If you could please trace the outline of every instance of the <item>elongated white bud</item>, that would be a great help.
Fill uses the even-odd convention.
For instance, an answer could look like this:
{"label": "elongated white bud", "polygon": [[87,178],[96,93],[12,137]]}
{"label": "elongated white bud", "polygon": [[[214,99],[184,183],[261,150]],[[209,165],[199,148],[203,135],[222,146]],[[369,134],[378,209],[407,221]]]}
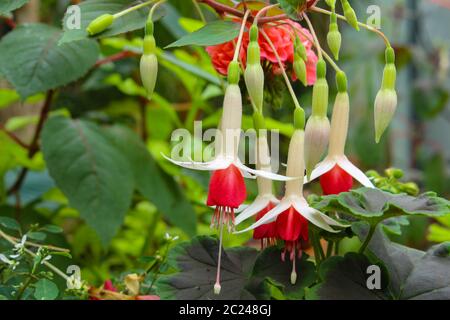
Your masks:
{"label": "elongated white bud", "polygon": [[346,141],[347,137],[349,120],[349,97],[347,91],[343,92],[339,92],[336,97],[331,122],[330,140],[329,149],[329,156],[337,156],[344,155]]}
{"label": "elongated white bud", "polygon": [[[287,169],[286,175],[290,177],[303,177],[305,169],[304,157],[304,153],[305,131],[296,128],[290,142],[288,154]],[[302,195],[303,191],[303,179],[295,179],[297,180],[286,181],[286,191],[285,196],[297,195]]]}
{"label": "elongated white bud", "polygon": [[263,106],[264,81],[264,72],[260,64],[259,63],[250,65],[248,65],[244,73],[244,77],[246,85],[249,95],[257,110],[261,110]]}
{"label": "elongated white bud", "polygon": [[237,84],[229,84],[226,90],[224,99],[221,125],[223,140],[223,147],[226,156],[236,159],[238,154],[238,150],[241,131],[242,111],[242,98],[240,89]]}
{"label": "elongated white bud", "polygon": [[383,78],[381,88],[377,94],[375,102],[374,112],[375,128],[375,139],[377,143],[380,141],[382,135],[389,125],[396,110],[397,104],[397,95],[395,90],[396,82],[395,51],[390,47],[386,49],[385,55],[386,63],[383,74]]}
{"label": "elongated white bud", "polygon": [[309,177],[312,171],[317,164],[320,160],[326,149],[328,145],[330,132],[330,123],[327,117],[316,116],[312,115],[308,120],[306,125],[305,132],[305,161],[306,169],[308,177]]}

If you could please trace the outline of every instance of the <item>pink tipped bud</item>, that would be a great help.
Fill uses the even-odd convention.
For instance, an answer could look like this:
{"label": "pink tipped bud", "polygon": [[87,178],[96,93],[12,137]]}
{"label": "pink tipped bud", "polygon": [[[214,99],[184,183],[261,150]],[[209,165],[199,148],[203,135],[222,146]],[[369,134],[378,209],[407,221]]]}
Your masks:
{"label": "pink tipped bud", "polygon": [[397,95],[395,90],[385,89],[381,89],[378,93],[376,97],[375,104],[375,112],[374,116],[375,124],[375,138],[377,143],[380,141],[381,137],[389,125],[392,119],[396,109],[397,105]]}
{"label": "pink tipped bud", "polygon": [[330,123],[327,117],[313,116],[308,119],[305,130],[305,163],[307,175],[309,176],[314,168],[320,160],[326,149],[328,145],[329,140],[330,128]]}

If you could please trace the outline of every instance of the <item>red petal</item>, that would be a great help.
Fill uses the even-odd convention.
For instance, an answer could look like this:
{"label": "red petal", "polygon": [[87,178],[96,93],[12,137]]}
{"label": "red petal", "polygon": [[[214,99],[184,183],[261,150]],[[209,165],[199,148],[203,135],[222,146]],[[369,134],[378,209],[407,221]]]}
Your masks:
{"label": "red petal", "polygon": [[[265,224],[258,227],[254,229],[253,237],[254,239],[275,238],[276,238],[276,226],[275,221],[271,223]],[[256,221],[260,220],[260,219],[276,206],[274,204],[270,202],[267,206],[256,215]]]}
{"label": "red petal", "polygon": [[347,192],[352,188],[353,184],[353,180],[352,176],[342,169],[337,165],[335,165],[332,170],[329,171],[320,177],[320,182],[324,195],[338,194],[342,192]]}
{"label": "red petal", "polygon": [[103,289],[106,290],[116,292],[117,292],[117,290],[114,286],[111,280],[107,280],[104,282]]}
{"label": "red petal", "polygon": [[239,169],[235,165],[230,165],[228,168],[220,170],[214,171],[210,181],[207,203],[208,206],[216,206],[234,208],[238,208],[244,201],[246,197],[246,188],[243,176]]}
{"label": "red petal", "polygon": [[292,207],[282,213],[277,217],[276,224],[277,231],[278,237],[286,241],[296,241],[300,239],[307,240],[308,238],[308,221]]}

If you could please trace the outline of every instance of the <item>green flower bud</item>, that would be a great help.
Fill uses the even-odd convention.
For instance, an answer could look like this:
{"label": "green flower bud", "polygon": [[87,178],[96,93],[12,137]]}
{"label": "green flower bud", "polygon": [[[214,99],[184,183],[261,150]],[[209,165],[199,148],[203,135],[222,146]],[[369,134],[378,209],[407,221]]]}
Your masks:
{"label": "green flower bud", "polygon": [[238,84],[240,79],[240,70],[239,63],[236,61],[231,61],[228,68],[228,83],[231,84]]}
{"label": "green flower bud", "polygon": [[150,99],[153,93],[155,88],[158,70],[158,62],[157,58],[155,54],[145,54],[141,56],[140,66],[140,70],[141,78],[144,88],[146,89],[148,98]]}
{"label": "green flower bud", "polygon": [[396,109],[397,105],[397,95],[395,90],[381,89],[378,93],[375,100],[375,109],[374,113],[375,129],[375,139],[378,144],[383,134],[389,125],[392,119]]}
{"label": "green flower bud", "polygon": [[[337,22],[331,22],[330,24],[329,31],[327,35],[327,40],[328,46],[333,54],[336,60],[340,59],[339,58],[339,54],[342,40],[341,35],[338,29],[338,25]],[[333,15],[335,16],[334,12]]]}
{"label": "green flower bud", "polygon": [[148,35],[144,37],[143,44],[143,51],[144,55],[154,54],[156,50],[156,45],[155,38],[152,36],[154,35]]}
{"label": "green flower bud", "polygon": [[326,73],[326,65],[324,61],[320,60],[317,64],[317,79],[313,87],[312,104],[312,116],[324,117],[326,118],[328,106],[329,91],[329,87],[327,81],[325,77]]}
{"label": "green flower bud", "polygon": [[259,45],[257,41],[253,41],[249,43],[247,51],[247,64],[260,64],[260,49]]}
{"label": "green flower bud", "polygon": [[250,28],[249,35],[250,33],[250,41],[253,42],[258,41],[259,33],[259,31],[257,25],[252,25]]}
{"label": "green flower bud", "polygon": [[90,23],[86,29],[86,30],[90,36],[92,36],[102,32],[108,28],[114,21],[114,16],[110,14],[103,14],[95,19],[91,22]]}
{"label": "green flower bud", "polygon": [[301,108],[296,108],[293,115],[294,119],[294,128],[297,129],[304,130],[305,126],[305,113],[303,109]]}
{"label": "green flower bud", "polygon": [[297,35],[294,42],[294,53],[298,55],[306,62],[307,60],[307,52],[305,47],[303,43]]}
{"label": "green flower bud", "polygon": [[420,190],[416,183],[410,182],[408,183],[403,184],[402,188],[406,193],[411,195],[416,196],[418,195]]}
{"label": "green flower bud", "polygon": [[325,115],[324,117],[312,115],[308,120],[306,124],[305,133],[305,160],[306,170],[308,177],[309,177],[315,167],[320,160],[326,149],[329,141],[330,131],[330,123],[327,117]]}
{"label": "green flower bud", "polygon": [[385,170],[385,173],[388,178],[391,178],[398,179],[402,178],[404,174],[402,170],[397,168],[389,168]]}
{"label": "green flower bud", "polygon": [[342,5],[344,13],[344,15],[348,23],[355,29],[359,31],[358,19],[354,10],[349,3],[348,0],[341,0]]}
{"label": "green flower bud", "polygon": [[346,92],[347,90],[347,78],[345,73],[341,71],[336,73],[336,82],[337,88],[339,92]]}
{"label": "green flower bud", "polygon": [[307,70],[305,61],[297,54],[295,54],[294,57],[294,61],[293,66],[295,74],[299,80],[303,83],[303,85],[307,86]]}

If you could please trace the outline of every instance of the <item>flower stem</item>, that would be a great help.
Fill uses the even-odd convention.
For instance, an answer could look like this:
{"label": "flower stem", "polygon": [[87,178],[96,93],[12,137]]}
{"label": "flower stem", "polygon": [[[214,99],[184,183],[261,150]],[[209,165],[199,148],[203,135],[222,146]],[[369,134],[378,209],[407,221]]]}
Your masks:
{"label": "flower stem", "polygon": [[361,254],[364,253],[365,250],[369,244],[374,234],[377,225],[376,224],[374,225],[370,225],[370,228],[368,234],[366,238],[362,244],[359,250],[360,255]]}
{"label": "flower stem", "polygon": [[216,277],[216,281],[214,287],[214,292],[216,295],[220,294],[221,287],[220,282],[221,259],[222,253],[223,230],[224,222],[224,216],[227,212],[221,212],[219,217],[220,225],[219,245],[218,259]]}
{"label": "flower stem", "polygon": [[288,77],[286,73],[285,68],[277,51],[273,43],[265,32],[265,31],[261,29],[260,31],[268,43],[274,53],[275,56],[282,72],[282,74],[286,83],[286,85],[293,100],[294,104],[296,108],[302,109],[293,89],[293,88]]}
{"label": "flower stem", "polygon": [[233,61],[238,62],[239,54],[241,48],[243,36],[245,30],[246,22],[251,11],[249,10],[247,10],[243,18],[239,35],[235,50],[234,54]]}
{"label": "flower stem", "polygon": [[[375,33],[379,35],[384,40],[385,44],[387,47],[391,47],[390,41],[389,40],[384,33],[377,29],[369,25],[359,22],[358,21],[358,25],[365,29]],[[333,13],[329,11],[324,9],[313,6],[309,10],[328,15],[332,14]],[[347,19],[343,16],[342,15],[336,14],[337,18],[347,21]]]}
{"label": "flower stem", "polygon": [[113,15],[115,19],[123,16],[129,13],[140,9],[151,4],[152,3],[156,1],[157,0],[151,0],[131,7],[117,13]]}
{"label": "flower stem", "polygon": [[152,7],[149,13],[149,20],[153,21],[153,17],[154,13],[159,6],[166,2],[166,0],[162,0],[158,2],[154,5]]}
{"label": "flower stem", "polygon": [[258,23],[258,19],[263,15],[269,10],[278,6],[280,5],[278,4],[272,4],[274,5],[270,5],[263,8],[258,12],[253,21],[253,24],[257,25]]}
{"label": "flower stem", "polygon": [[322,51],[323,51],[320,45],[320,43],[317,37],[316,33],[312,24],[306,13],[304,13],[303,16],[308,25],[309,28],[313,37],[315,45],[317,49],[319,59],[322,59]]}
{"label": "flower stem", "polygon": [[204,15],[198,2],[196,1],[198,0],[192,0],[194,6],[200,18],[203,23],[206,23],[206,20]]}
{"label": "flower stem", "polygon": [[[41,262],[51,270],[60,276],[67,281],[69,278],[66,274],[53,265],[47,261],[45,261]],[[5,233],[0,229],[0,236],[13,245],[13,246],[17,244],[19,242],[17,242],[10,236]],[[36,254],[30,250],[24,247],[24,251],[33,257],[33,258],[36,257]]]}

